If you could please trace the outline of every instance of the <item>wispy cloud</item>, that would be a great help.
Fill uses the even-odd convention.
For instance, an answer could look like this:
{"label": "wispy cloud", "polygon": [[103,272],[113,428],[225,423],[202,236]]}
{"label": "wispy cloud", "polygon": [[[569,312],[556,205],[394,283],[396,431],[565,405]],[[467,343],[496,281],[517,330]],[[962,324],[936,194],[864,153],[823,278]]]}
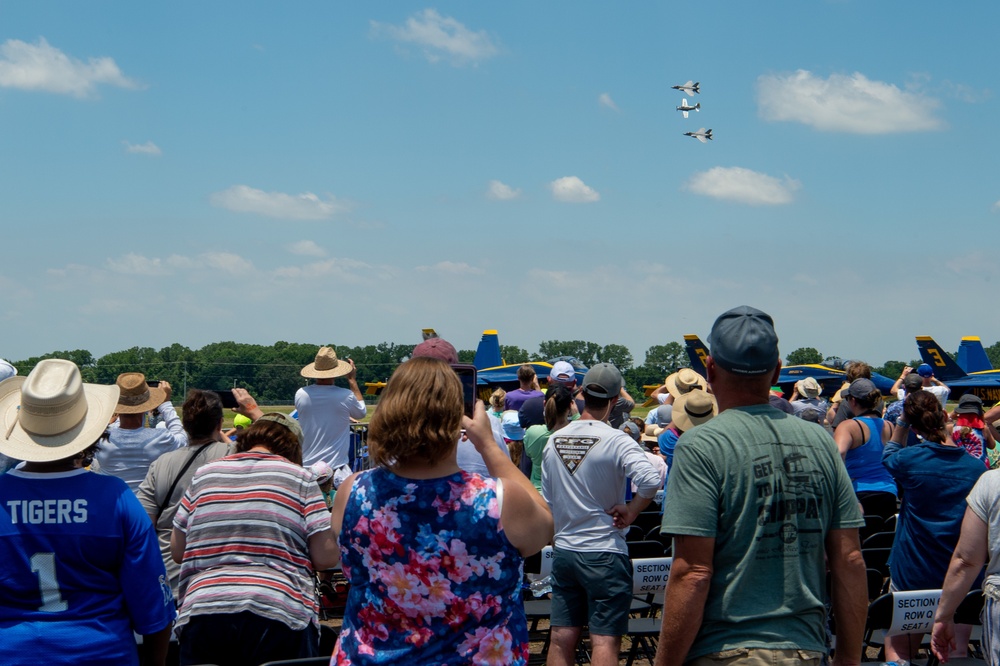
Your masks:
{"label": "wispy cloud", "polygon": [[12,39],[0,44],[0,87],[65,94],[80,98],[95,95],[97,85],[108,85],[122,88],[133,89],[141,87],[137,82],[125,76],[112,58],[108,57],[89,58],[86,62],[71,57],[51,45],[42,37],[34,44]]}
{"label": "wispy cloud", "polygon": [[252,262],[236,254],[227,252],[209,252],[200,256],[208,267],[234,275],[242,275],[252,272],[254,268]]}
{"label": "wispy cloud", "polygon": [[569,203],[591,203],[599,201],[600,197],[599,193],[587,185],[579,178],[575,176],[567,176],[552,181],[549,186],[553,196],[556,200]]}
{"label": "wispy cloud", "polygon": [[303,240],[287,245],[286,248],[289,252],[296,255],[321,257],[326,256],[327,251],[311,240]]}
{"label": "wispy cloud", "polygon": [[141,275],[150,276],[165,275],[170,272],[167,267],[161,259],[156,257],[152,258],[133,253],[129,253],[118,258],[109,258],[106,262],[107,268],[113,272],[128,275]]}
{"label": "wispy cloud", "polygon": [[521,190],[512,187],[498,180],[490,180],[487,191],[487,197],[494,200],[506,201],[518,198],[521,194]]}
{"label": "wispy cloud", "polygon": [[1000,200],[999,200],[993,204],[991,208],[992,211],[996,212],[1000,212]]}
{"label": "wispy cloud", "polygon": [[799,181],[786,177],[781,179],[740,167],[715,167],[707,171],[697,173],[686,183],[686,188],[697,194],[728,201],[753,205],[777,205],[790,203],[793,199],[793,193],[801,187]]}
{"label": "wispy cloud", "polygon": [[281,219],[314,220],[328,219],[338,212],[346,210],[346,206],[331,196],[322,198],[310,192],[295,195],[279,192],[267,192],[244,185],[235,185],[225,190],[212,194],[210,200],[213,205],[233,211],[251,213]]}
{"label": "wispy cloud", "polygon": [[601,93],[598,98],[598,101],[600,105],[615,111],[619,111],[620,109],[611,97],[609,93]]}
{"label": "wispy cloud", "polygon": [[453,275],[478,275],[486,273],[483,269],[471,266],[467,263],[463,262],[443,261],[430,266],[417,266],[415,270],[422,272],[431,272],[448,274]]}
{"label": "wispy cloud", "polygon": [[446,58],[454,64],[474,63],[496,56],[499,52],[499,47],[485,30],[473,31],[454,18],[440,15],[436,10],[429,8],[415,14],[407,19],[403,25],[384,24],[371,20],[372,33],[376,35],[384,35],[398,42],[418,46],[429,61],[436,62]]}
{"label": "wispy cloud", "polygon": [[881,134],[937,130],[944,127],[944,122],[934,115],[940,105],[939,101],[919,92],[919,88],[908,91],[888,83],[870,80],[859,72],[851,75],[834,74],[825,80],[803,69],[789,74],[762,75],[757,80],[758,102],[758,113],[764,120],[797,122],[825,131],[865,134]]}
{"label": "wispy cloud", "polygon": [[290,280],[315,279],[328,277],[351,283],[358,283],[367,278],[378,278],[388,276],[388,272],[373,267],[362,261],[346,258],[331,258],[320,262],[316,262],[300,266],[290,266],[277,268],[271,273],[276,277]]}
{"label": "wispy cloud", "polygon": [[127,141],[123,141],[127,153],[142,154],[157,157],[162,155],[162,150],[150,140],[143,144],[132,144]]}

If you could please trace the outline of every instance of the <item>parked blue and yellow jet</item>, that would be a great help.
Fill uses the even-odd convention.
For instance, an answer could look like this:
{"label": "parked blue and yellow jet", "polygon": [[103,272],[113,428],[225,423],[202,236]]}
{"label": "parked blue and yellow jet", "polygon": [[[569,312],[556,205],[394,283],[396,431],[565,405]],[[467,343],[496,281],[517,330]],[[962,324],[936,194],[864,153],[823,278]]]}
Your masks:
{"label": "parked blue and yellow jet", "polygon": [[944,351],[930,336],[915,336],[921,359],[932,367],[936,378],[946,384],[951,390],[948,400],[956,400],[966,393],[973,393],[989,406],[1000,400],[1000,370],[994,370],[986,354],[978,337],[971,336],[963,337],[958,352],[957,361]]}
{"label": "parked blue and yellow jet", "polygon": [[[488,400],[490,394],[497,388],[502,388],[507,391],[513,390],[519,387],[517,372],[522,363],[508,364],[502,359],[497,330],[489,329],[483,331],[473,362],[477,370],[477,380],[480,396]],[[580,385],[588,368],[573,357],[557,357],[546,362],[534,361],[526,363],[534,368],[541,385],[545,386],[553,364],[560,360],[569,362],[574,368],[578,384]],[[433,329],[425,329],[424,335],[434,334]]]}
{"label": "parked blue and yellow jet", "polygon": [[[838,359],[829,359],[823,364],[810,364],[782,366],[779,376],[778,383],[786,396],[790,396],[795,383],[807,377],[813,377],[822,386],[822,396],[832,396],[844,383],[846,374],[842,368],[843,363]],[[695,335],[684,335],[685,346],[693,369],[705,377],[705,360],[708,355],[708,347]],[[875,385],[884,395],[888,395],[895,381],[877,373],[872,373],[872,380]]]}

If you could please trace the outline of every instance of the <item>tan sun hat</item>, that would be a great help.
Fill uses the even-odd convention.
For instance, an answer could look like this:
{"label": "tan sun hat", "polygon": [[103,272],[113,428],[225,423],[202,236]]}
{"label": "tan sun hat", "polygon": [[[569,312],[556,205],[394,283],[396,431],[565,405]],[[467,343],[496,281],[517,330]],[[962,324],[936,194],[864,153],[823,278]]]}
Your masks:
{"label": "tan sun hat", "polygon": [[116,412],[120,414],[141,414],[152,410],[166,401],[166,391],[157,387],[148,387],[144,373],[134,372],[120,374],[115,382],[120,391]]}
{"label": "tan sun hat", "polygon": [[69,458],[89,447],[100,438],[115,411],[119,392],[118,387],[82,383],[80,372],[74,362],[58,359],[48,359],[39,362],[27,377],[14,377],[0,383],[0,453],[16,459],[31,462],[49,462]]}
{"label": "tan sun hat", "polygon": [[334,348],[325,346],[320,348],[316,355],[314,362],[304,367],[300,372],[302,377],[319,379],[328,378],[334,378],[344,376],[350,373],[352,368],[350,364],[344,361],[338,359],[336,352]]}
{"label": "tan sun hat", "polygon": [[673,417],[673,423],[680,430],[685,432],[696,426],[706,422],[718,414],[718,407],[714,396],[701,389],[693,389],[679,398],[674,404]]}
{"label": "tan sun hat", "polygon": [[696,388],[705,389],[705,380],[696,372],[690,368],[683,368],[667,377],[665,383],[669,392],[675,399],[688,392]]}
{"label": "tan sun hat", "polygon": [[822,388],[814,377],[808,376],[798,381],[795,386],[799,394],[804,397],[815,398],[819,396],[822,390]]}

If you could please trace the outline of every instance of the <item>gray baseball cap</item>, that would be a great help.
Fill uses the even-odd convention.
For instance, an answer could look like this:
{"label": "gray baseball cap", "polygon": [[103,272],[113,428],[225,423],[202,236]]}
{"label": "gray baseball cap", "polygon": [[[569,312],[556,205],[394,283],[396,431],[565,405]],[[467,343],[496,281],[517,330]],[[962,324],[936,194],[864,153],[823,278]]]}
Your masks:
{"label": "gray baseball cap", "polygon": [[771,316],[750,306],[739,306],[724,313],[717,318],[708,337],[711,356],[715,363],[727,371],[742,375],[761,375],[774,371],[779,359],[778,340]]}
{"label": "gray baseball cap", "polygon": [[905,376],[901,384],[906,392],[910,393],[922,390],[923,384],[923,378],[915,372],[911,372]]}
{"label": "gray baseball cap", "polygon": [[614,365],[607,363],[598,363],[589,369],[583,379],[583,392],[598,398],[613,398],[619,396],[623,383],[622,375]]}

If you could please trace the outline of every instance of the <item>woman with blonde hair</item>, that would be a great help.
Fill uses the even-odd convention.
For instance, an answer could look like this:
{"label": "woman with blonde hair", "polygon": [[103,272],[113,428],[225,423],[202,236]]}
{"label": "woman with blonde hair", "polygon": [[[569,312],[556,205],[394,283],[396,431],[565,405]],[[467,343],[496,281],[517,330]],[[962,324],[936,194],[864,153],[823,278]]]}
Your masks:
{"label": "woman with blonde hair", "polygon": [[[454,664],[482,663],[525,664],[528,654],[527,627],[520,590],[522,557],[537,553],[553,536],[551,510],[527,479],[496,446],[483,404],[477,401],[473,418],[464,417],[461,384],[446,362],[419,356],[401,365],[390,379],[369,426],[369,454],[378,467],[349,476],[335,497],[332,520],[343,558],[343,569],[351,584],[343,626],[333,657],[334,664],[417,663]],[[456,448],[463,426],[495,480],[459,470],[456,460]]]}

